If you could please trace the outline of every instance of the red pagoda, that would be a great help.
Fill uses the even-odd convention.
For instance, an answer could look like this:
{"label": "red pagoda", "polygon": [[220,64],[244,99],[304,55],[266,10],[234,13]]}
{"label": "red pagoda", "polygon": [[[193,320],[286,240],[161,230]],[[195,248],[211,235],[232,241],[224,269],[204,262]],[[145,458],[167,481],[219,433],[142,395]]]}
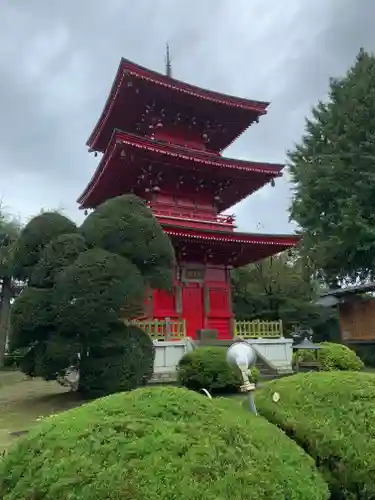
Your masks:
{"label": "red pagoda", "polygon": [[222,151],[228,146],[266,111],[269,103],[244,99],[208,91],[172,78],[168,64],[166,76],[122,59],[104,109],[87,143],[91,152],[103,153],[100,163],[88,185],[78,200],[81,209],[94,208],[109,198],[128,193],[133,193],[145,199],[173,243],[176,252],[177,264],[173,294],[155,290],[147,308],[147,317],[151,319],[185,320],[187,335],[195,339],[199,329],[215,329],[221,339],[232,338],[234,321],[231,305],[230,270],[275,254],[294,246],[298,240],[297,236],[249,234],[235,231],[235,217],[222,212],[282,175],[283,165],[243,161],[222,157]]}

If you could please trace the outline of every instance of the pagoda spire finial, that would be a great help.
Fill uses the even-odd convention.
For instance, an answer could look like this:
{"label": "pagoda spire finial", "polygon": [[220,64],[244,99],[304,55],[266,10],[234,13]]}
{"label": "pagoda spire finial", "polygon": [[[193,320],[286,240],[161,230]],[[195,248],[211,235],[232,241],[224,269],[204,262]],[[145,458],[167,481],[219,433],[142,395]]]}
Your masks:
{"label": "pagoda spire finial", "polygon": [[168,77],[172,77],[172,68],[170,56],[169,45],[167,42],[166,47],[166,76]]}

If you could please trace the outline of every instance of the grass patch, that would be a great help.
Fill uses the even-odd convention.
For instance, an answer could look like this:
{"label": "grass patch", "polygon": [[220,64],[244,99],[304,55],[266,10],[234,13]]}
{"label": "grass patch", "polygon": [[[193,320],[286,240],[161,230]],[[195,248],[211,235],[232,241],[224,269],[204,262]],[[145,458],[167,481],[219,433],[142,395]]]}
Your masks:
{"label": "grass patch", "polygon": [[11,371],[0,371],[0,454],[9,448],[10,445],[15,441],[22,431],[26,431],[30,429],[38,423],[38,418],[47,416],[56,413],[67,410],[80,405],[82,401],[77,394],[71,392],[65,388],[54,382],[46,382],[40,379],[29,379],[19,372]]}

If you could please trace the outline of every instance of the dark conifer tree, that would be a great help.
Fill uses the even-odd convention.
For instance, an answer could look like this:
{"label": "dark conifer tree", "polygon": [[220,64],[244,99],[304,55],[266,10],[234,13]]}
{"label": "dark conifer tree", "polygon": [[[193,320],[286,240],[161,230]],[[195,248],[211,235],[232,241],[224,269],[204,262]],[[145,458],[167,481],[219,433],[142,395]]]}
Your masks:
{"label": "dark conifer tree", "polygon": [[299,224],[303,238],[303,250],[315,263],[321,274],[330,285],[340,280],[361,280],[374,277],[375,255],[375,57],[361,49],[354,64],[343,79],[331,79],[328,102],[320,102],[312,111],[312,117],[306,120],[306,132],[301,141],[289,154],[291,175],[294,186],[294,197],[291,208],[291,217]]}

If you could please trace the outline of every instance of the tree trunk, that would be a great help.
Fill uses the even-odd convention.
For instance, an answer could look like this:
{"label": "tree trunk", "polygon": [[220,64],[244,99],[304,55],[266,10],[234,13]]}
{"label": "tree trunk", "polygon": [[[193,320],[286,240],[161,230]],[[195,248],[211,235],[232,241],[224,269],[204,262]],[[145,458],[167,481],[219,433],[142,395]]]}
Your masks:
{"label": "tree trunk", "polygon": [[11,300],[12,296],[12,281],[10,277],[4,277],[2,283],[0,307],[0,367],[4,366],[5,351],[8,333]]}

